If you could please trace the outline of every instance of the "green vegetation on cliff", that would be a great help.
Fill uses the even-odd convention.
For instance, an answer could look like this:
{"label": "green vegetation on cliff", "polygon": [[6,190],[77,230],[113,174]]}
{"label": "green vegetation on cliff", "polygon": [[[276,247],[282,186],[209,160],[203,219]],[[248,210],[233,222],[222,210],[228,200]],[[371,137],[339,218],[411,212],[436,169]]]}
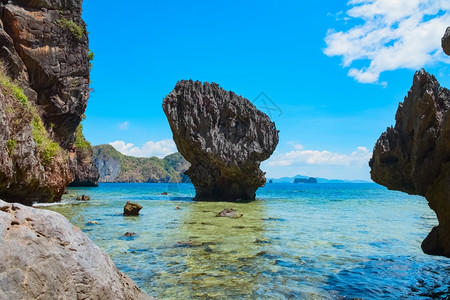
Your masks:
{"label": "green vegetation on cliff", "polygon": [[32,132],[33,138],[37,145],[39,150],[40,156],[44,165],[49,164],[53,160],[57,153],[61,151],[60,146],[50,138],[48,133],[45,128],[41,119],[36,113],[33,113],[33,119],[31,124],[32,126]]}
{"label": "green vegetation on cliff", "polygon": [[78,25],[74,22],[72,20],[68,20],[64,17],[62,17],[54,23],[58,24],[61,28],[69,30],[76,38],[81,40],[83,37],[84,29],[83,27]]}
{"label": "green vegetation on cliff", "polygon": [[79,150],[89,153],[90,149],[91,149],[91,145],[85,138],[83,134],[83,127],[81,123],[77,126],[76,133],[75,147]]}
{"label": "green vegetation on cliff", "polygon": [[188,182],[188,177],[182,173],[191,165],[178,153],[171,154],[162,159],[156,157],[144,158],[135,157],[123,155],[110,145],[93,146],[93,159],[100,173],[100,182]]}
{"label": "green vegetation on cliff", "polygon": [[[23,115],[22,117],[26,119],[31,118],[32,134],[34,140],[38,148],[43,165],[46,165],[50,163],[61,149],[58,144],[51,139],[49,134],[45,128],[36,108],[31,104],[29,102],[27,97],[17,82],[13,82],[7,75],[3,63],[0,63],[0,86],[3,91],[9,94],[22,105],[10,108],[17,111],[23,111]],[[8,152],[11,156],[17,143],[17,141],[13,139],[9,139],[7,143]]]}

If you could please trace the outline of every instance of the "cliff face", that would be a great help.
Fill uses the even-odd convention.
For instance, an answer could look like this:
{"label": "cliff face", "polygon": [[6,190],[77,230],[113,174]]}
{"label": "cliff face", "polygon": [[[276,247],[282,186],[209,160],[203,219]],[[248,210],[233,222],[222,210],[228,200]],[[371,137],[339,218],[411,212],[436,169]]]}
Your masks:
{"label": "cliff face", "polygon": [[192,164],[186,173],[194,184],[196,191],[196,200],[232,201],[243,200],[254,200],[257,189],[265,184],[264,172],[259,169],[260,163],[270,157],[278,143],[278,133],[274,124],[267,115],[261,112],[245,98],[224,90],[214,83],[204,83],[184,80],[177,83],[174,89],[163,101],[163,109],[169,122],[177,148],[184,158]]}
{"label": "cliff face", "polygon": [[144,182],[157,183],[180,182],[189,182],[188,177],[183,173],[189,168],[190,164],[178,153],[171,154],[162,159],[156,157],[146,158],[140,158],[128,156],[122,154],[116,150],[110,145],[93,146],[93,159],[100,173],[100,182]]}
{"label": "cliff face", "polygon": [[[0,169],[0,196],[7,200],[19,201],[28,204],[34,201],[54,201],[59,200],[66,186],[73,181],[80,168],[74,168],[75,164],[69,158],[69,151],[73,157],[77,155],[75,144],[78,126],[86,107],[89,94],[89,56],[88,39],[84,23],[81,17],[81,0],[66,1],[62,0],[20,1],[9,1],[3,0],[0,4],[0,57],[3,66],[1,72],[2,80],[0,95],[4,99],[0,104],[0,118],[3,130],[0,134],[0,150],[2,157]],[[76,161],[89,164],[89,161],[77,158]]]}
{"label": "cliff face", "polygon": [[394,127],[387,128],[376,143],[370,163],[372,180],[393,190],[397,190],[426,197],[430,206],[436,213],[439,223],[422,243],[422,250],[428,254],[450,256],[450,195],[449,191],[450,181],[450,91],[440,86],[435,77],[422,70],[415,73],[412,86],[404,102],[400,103],[396,115],[396,123]]}

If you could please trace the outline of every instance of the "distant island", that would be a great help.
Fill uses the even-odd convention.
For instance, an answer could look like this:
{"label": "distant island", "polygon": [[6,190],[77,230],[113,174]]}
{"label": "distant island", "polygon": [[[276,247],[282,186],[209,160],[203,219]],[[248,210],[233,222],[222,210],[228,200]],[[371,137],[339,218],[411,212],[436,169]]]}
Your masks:
{"label": "distant island", "polygon": [[99,171],[100,177],[98,182],[104,182],[114,183],[118,182],[127,183],[165,183],[172,182],[177,183],[186,182],[190,182],[189,177],[183,173],[191,166],[179,153],[173,153],[161,159],[156,157],[144,158],[135,157],[123,155],[112,146],[107,144],[93,146],[93,160]]}
{"label": "distant island", "polygon": [[310,178],[296,178],[294,179],[294,183],[318,183],[316,178],[312,177],[308,177]]}
{"label": "distant island", "polygon": [[270,183],[371,183],[371,181],[359,180],[349,180],[329,179],[317,177],[313,177],[302,175],[297,175],[292,177],[272,178],[268,178],[267,182]]}

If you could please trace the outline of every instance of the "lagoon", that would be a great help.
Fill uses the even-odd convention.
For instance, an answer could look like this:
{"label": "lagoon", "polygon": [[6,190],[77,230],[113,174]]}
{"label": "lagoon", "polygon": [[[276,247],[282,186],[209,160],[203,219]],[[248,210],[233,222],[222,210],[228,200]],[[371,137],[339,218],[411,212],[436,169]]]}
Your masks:
{"label": "lagoon", "polygon": [[[269,184],[258,190],[257,200],[249,203],[197,202],[192,201],[195,191],[191,184],[112,184],[102,184],[97,188],[69,188],[61,204],[43,207],[61,213],[82,230],[98,245],[111,256],[116,265],[150,295],[162,299],[347,299],[355,298],[374,299],[444,299],[450,292],[450,259],[425,255],[420,248],[421,242],[437,223],[436,217],[423,198],[389,190],[376,184]],[[140,217],[123,217],[123,206],[128,200],[143,205]],[[240,218],[219,218],[215,215],[225,208],[233,208],[244,215]],[[76,195],[88,194],[92,200],[84,204],[74,200]],[[125,232],[135,232],[137,236],[125,237]]]}

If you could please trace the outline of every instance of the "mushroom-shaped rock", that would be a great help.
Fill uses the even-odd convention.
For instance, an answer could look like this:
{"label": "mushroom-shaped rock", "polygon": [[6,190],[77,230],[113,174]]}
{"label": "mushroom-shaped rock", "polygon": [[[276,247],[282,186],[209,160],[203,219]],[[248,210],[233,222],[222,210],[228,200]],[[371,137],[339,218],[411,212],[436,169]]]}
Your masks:
{"label": "mushroom-shaped rock", "polygon": [[230,91],[224,91],[218,84],[188,80],[184,80],[177,83],[174,90],[163,100],[163,109],[168,119],[178,151],[192,164],[186,172],[196,189],[196,200],[223,201],[254,200],[256,191],[259,187],[264,186],[266,180],[264,174],[259,168],[261,162],[269,158],[278,144],[278,132],[274,124],[267,115],[260,111],[248,100]]}
{"label": "mushroom-shaped rock", "polygon": [[426,197],[430,207],[436,212],[439,223],[422,243],[422,248],[425,253],[450,257],[450,109],[450,91],[440,86],[436,78],[422,69],[415,73],[412,86],[404,102],[400,103],[396,115],[396,124],[383,133],[376,143],[370,163],[372,180],[390,189],[397,190]]}
{"label": "mushroom-shaped rock", "polygon": [[136,203],[133,203],[128,201],[124,207],[124,215],[129,216],[138,216],[139,214],[139,212],[142,208],[142,206]]}

